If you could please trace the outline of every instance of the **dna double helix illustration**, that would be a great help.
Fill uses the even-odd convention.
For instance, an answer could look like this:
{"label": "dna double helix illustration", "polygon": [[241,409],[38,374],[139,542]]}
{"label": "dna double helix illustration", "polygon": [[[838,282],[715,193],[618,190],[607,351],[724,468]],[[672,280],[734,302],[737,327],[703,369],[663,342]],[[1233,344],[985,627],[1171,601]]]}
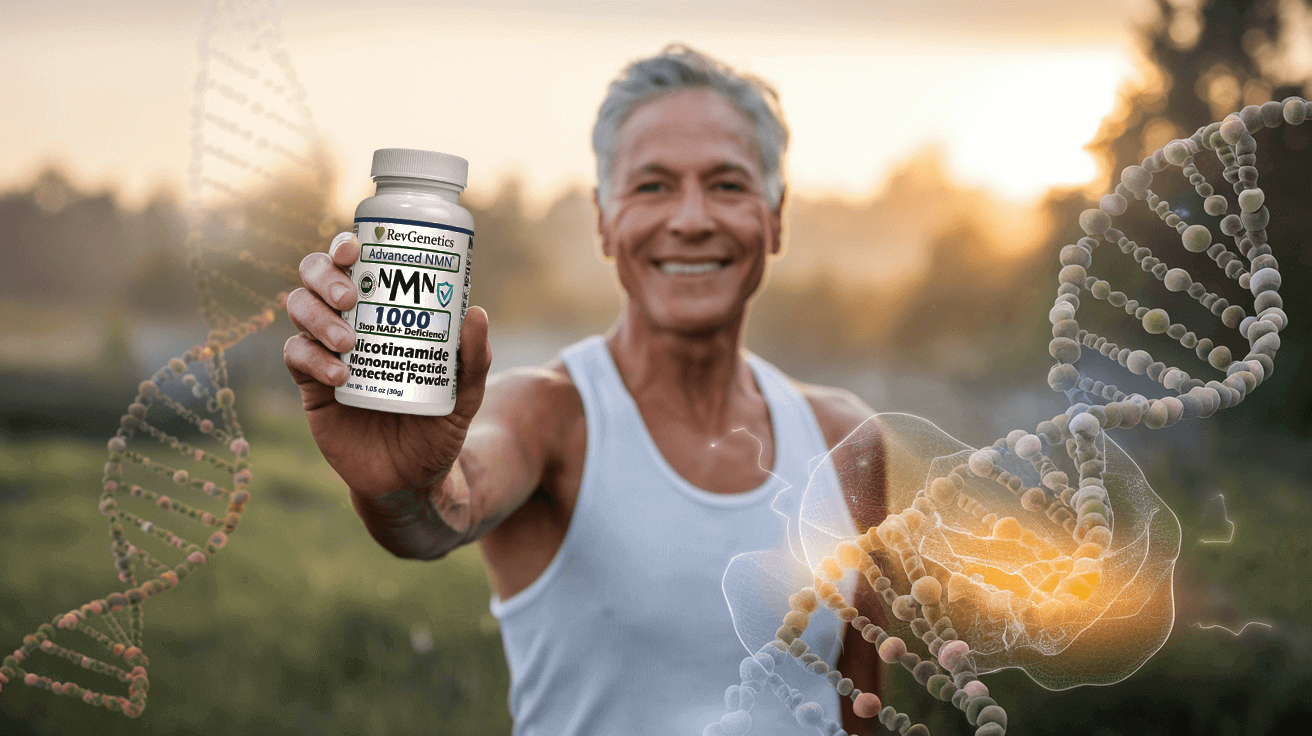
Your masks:
{"label": "dna double helix illustration", "polygon": [[[1174,624],[1172,573],[1180,545],[1180,524],[1131,459],[1106,433],[1125,426],[1158,429],[1237,405],[1271,375],[1288,319],[1279,290],[1282,278],[1265,229],[1271,218],[1258,179],[1256,134],[1265,129],[1302,124],[1312,113],[1312,103],[1291,98],[1248,107],[1169,144],[1121,172],[1120,184],[1078,219],[1085,237],[1061,249],[1056,297],[1048,316],[1052,329],[1048,385],[1071,402],[1067,411],[976,450],[954,439],[927,420],[904,414],[880,414],[868,420],[825,457],[804,488],[782,492],[774,507],[789,520],[790,549],[753,552],[734,558],[724,576],[724,591],[748,655],[740,665],[741,682],[725,691],[726,714],[705,728],[706,736],[741,736],[749,732],[756,696],[767,691],[791,708],[799,724],[825,734],[842,733],[838,714],[828,714],[791,684],[818,675],[853,703],[854,712],[902,734],[925,735],[930,731],[873,694],[861,692],[801,637],[815,616],[836,616],[878,647],[881,660],[903,668],[934,697],[958,707],[979,736],[1003,736],[1009,719],[979,675],[1014,666],[1048,689],[1119,682],[1134,672],[1163,645]],[[1168,292],[1185,292],[1246,351],[1196,333],[1162,309],[1142,304],[1094,274],[1094,254],[1113,256],[1129,256]],[[1232,304],[1195,277],[1113,226],[1135,201],[1149,207],[1190,253],[1206,253],[1220,273],[1253,295],[1251,305]],[[1199,377],[1081,327],[1076,313],[1101,301],[1152,336],[1162,335],[1197,355]],[[1151,187],[1155,178],[1173,176],[1178,168],[1219,230],[1188,220]],[[885,626],[856,609],[855,590],[869,585],[882,603]],[[1153,398],[1094,377],[1145,376],[1160,387]],[[1215,157],[1234,197],[1218,193],[1198,167],[1200,157]]]}
{"label": "dna double helix illustration", "polygon": [[[108,444],[98,509],[107,519],[114,570],[124,586],[41,624],[0,664],[0,688],[23,683],[135,718],[147,705],[149,659],[145,652],[143,603],[175,588],[225,547],[252,496],[251,446],[238,419],[235,394],[228,381],[228,354],[237,343],[272,324],[290,289],[300,282],[295,265],[338,227],[324,213],[329,177],[318,156],[317,139],[304,97],[280,38],[276,5],[271,2],[212,2],[206,13],[198,46],[200,61],[192,118],[190,181],[192,219],[187,238],[190,265],[197,279],[201,314],[209,330],[202,340],[142,381]],[[42,674],[42,657],[61,658],[126,685],[126,693],[115,694]]]}

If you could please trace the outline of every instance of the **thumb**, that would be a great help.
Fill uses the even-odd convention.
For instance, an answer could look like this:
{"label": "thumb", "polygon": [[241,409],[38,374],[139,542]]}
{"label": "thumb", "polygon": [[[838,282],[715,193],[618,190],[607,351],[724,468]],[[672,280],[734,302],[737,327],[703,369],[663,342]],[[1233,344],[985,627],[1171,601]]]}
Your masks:
{"label": "thumb", "polygon": [[481,405],[492,358],[492,354],[488,334],[488,316],[481,307],[474,306],[468,309],[462,324],[457,359],[457,398],[453,414],[470,421]]}

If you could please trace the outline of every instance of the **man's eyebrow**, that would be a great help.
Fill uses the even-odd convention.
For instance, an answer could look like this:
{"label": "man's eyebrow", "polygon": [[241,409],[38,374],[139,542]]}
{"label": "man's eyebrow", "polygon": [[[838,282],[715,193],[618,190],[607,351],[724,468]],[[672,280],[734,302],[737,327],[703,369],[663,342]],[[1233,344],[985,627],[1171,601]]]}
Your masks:
{"label": "man's eyebrow", "polygon": [[707,178],[716,176],[727,173],[739,173],[750,177],[753,173],[746,167],[740,164],[726,161],[719,164],[704,174],[703,177]]}
{"label": "man's eyebrow", "polygon": [[638,174],[654,174],[666,176],[672,176],[674,175],[672,171],[659,164],[653,164],[646,164],[638,169]]}
{"label": "man's eyebrow", "polygon": [[[725,161],[718,164],[699,176],[706,178],[713,177],[726,173],[739,173],[750,176],[752,172],[747,167],[734,162]],[[659,164],[654,163],[641,166],[637,171],[640,174],[655,174],[665,176],[676,176],[673,171]]]}

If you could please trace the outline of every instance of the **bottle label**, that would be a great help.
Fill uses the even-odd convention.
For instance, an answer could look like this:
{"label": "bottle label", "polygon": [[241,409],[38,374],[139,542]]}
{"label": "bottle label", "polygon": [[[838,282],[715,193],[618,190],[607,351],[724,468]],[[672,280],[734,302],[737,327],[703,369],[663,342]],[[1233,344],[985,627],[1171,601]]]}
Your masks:
{"label": "bottle label", "polygon": [[357,289],[358,302],[353,309],[342,312],[343,318],[357,330],[355,348],[340,355],[351,373],[346,385],[338,389],[365,396],[428,404],[454,404],[456,393],[456,358],[460,329],[468,302],[472,231],[448,225],[388,218],[364,217],[355,220],[354,232],[361,243],[361,257],[348,273]]}

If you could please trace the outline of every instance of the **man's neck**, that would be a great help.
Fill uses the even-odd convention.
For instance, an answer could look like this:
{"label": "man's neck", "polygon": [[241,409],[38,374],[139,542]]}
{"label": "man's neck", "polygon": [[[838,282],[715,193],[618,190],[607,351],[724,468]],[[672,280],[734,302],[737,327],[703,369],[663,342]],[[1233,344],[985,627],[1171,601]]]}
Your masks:
{"label": "man's neck", "polygon": [[681,333],[655,328],[627,307],[607,337],[607,343],[625,385],[640,406],[659,406],[663,410],[704,427],[721,430],[733,421],[733,402],[757,393],[750,370],[742,356],[742,333],[745,315],[720,329],[696,334]]}

